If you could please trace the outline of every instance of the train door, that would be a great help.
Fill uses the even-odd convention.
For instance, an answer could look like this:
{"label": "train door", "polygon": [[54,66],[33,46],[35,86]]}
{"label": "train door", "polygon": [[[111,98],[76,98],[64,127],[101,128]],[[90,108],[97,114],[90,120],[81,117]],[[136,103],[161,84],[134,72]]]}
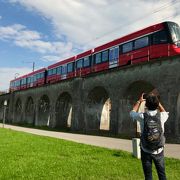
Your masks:
{"label": "train door", "polygon": [[117,67],[118,66],[119,54],[119,46],[118,46],[111,48],[109,51],[109,68]]}
{"label": "train door", "polygon": [[34,77],[32,76],[29,77],[30,87],[34,87],[33,86]]}
{"label": "train door", "polygon": [[60,67],[62,67],[62,72],[61,79],[66,79],[67,77],[67,64],[64,65]]}

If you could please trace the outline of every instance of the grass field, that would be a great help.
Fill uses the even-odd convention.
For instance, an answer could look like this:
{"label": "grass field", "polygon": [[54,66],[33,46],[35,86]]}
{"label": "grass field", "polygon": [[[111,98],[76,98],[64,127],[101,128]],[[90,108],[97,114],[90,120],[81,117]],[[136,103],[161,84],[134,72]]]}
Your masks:
{"label": "grass field", "polygon": [[[140,160],[133,158],[131,154],[121,151],[113,150],[75,143],[68,141],[53,138],[37,136],[25,133],[0,128],[0,180],[23,179],[29,180],[30,179],[46,179],[53,180],[70,179],[74,180],[78,179],[87,180],[85,179],[110,180],[114,180],[118,179],[123,180],[139,180],[143,179],[143,174]],[[180,160],[166,158],[166,171],[169,180],[176,180],[180,179]],[[153,170],[154,179],[158,179],[154,167]]]}

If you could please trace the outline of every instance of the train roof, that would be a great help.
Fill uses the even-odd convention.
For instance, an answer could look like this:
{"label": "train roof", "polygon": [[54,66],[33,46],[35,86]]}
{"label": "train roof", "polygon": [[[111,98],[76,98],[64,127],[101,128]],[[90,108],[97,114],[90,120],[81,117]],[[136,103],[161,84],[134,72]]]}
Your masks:
{"label": "train roof", "polygon": [[27,75],[27,76],[31,76],[38,73],[44,72],[46,69],[47,68],[42,68],[40,69],[39,69],[35,71],[28,74]]}
{"label": "train roof", "polygon": [[74,61],[76,57],[77,56],[73,56],[73,57],[68,58],[64,60],[58,62],[49,66],[48,65],[48,69],[51,69],[55,67],[60,66],[64,64],[71,63],[69,62],[74,62]]}
{"label": "train roof", "polygon": [[144,36],[143,35],[152,33],[152,32],[160,30],[164,28],[164,22],[162,23],[155,24],[150,26],[137,31],[121,37],[105,44],[99,46],[94,49],[94,53],[96,53],[105,49],[108,49],[109,48],[125,42],[127,42],[140,36]]}
{"label": "train roof", "polygon": [[43,68],[39,69],[33,72],[23,75],[12,80],[10,82],[16,81],[27,77],[30,76],[31,76],[38,73],[44,72],[46,69],[47,68]]}
{"label": "train roof", "polygon": [[91,55],[93,51],[93,49],[89,50],[88,50],[84,52],[77,55],[76,58],[77,59],[78,59]]}

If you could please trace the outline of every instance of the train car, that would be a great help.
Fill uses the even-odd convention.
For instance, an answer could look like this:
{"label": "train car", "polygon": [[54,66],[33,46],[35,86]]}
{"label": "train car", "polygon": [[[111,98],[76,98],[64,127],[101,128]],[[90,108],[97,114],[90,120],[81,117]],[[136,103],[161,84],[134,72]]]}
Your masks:
{"label": "train car", "polygon": [[87,51],[77,55],[75,61],[75,76],[84,76],[90,73],[91,73],[92,69],[91,71],[92,61],[92,54],[93,50],[89,50]]}
{"label": "train car", "polygon": [[26,79],[27,75],[23,75],[23,76],[16,78],[10,82],[10,86],[9,90],[10,92],[26,89],[27,88],[26,84],[27,80]]}
{"label": "train car", "polygon": [[19,78],[16,78],[10,81],[10,86],[9,91],[11,92],[15,91],[20,90],[21,78],[22,77],[17,77]]}
{"label": "train car", "polygon": [[[119,65],[134,64],[159,58],[172,56],[177,55],[180,53],[179,48],[177,42],[173,40],[173,34],[171,29],[179,29],[179,27],[176,23],[170,22],[164,22],[146,28],[121,38],[122,42],[121,42],[119,47],[120,51],[119,58]],[[180,36],[178,35],[180,31],[180,30],[176,30],[176,36]]]}
{"label": "train car", "polygon": [[10,81],[10,86],[9,91],[11,92],[19,90],[23,90],[31,87],[41,86],[45,84],[46,80],[46,68],[43,68],[38,70],[22,76]]}
{"label": "train car", "polygon": [[174,56],[180,54],[180,29],[177,23],[171,22],[163,22],[143,29],[125,36],[117,39],[105,44],[95,48],[93,55],[93,71],[96,72],[104,70],[109,68],[113,68],[118,66],[122,66],[130,64],[134,64],[159,58],[163,57]]}
{"label": "train car", "polygon": [[69,58],[65,60],[58,62],[52,65],[48,66],[47,73],[46,83],[51,83],[49,84],[53,83],[58,82],[58,81],[67,79],[72,78],[75,76],[75,56],[70,58]]}

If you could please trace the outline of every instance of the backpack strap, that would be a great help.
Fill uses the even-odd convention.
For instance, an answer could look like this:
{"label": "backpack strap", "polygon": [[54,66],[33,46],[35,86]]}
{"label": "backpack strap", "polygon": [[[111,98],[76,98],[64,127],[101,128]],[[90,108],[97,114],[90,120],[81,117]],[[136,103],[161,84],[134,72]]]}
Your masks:
{"label": "backpack strap", "polygon": [[[144,120],[143,118],[144,122],[144,128],[145,126],[145,125],[147,122],[149,116],[146,111],[144,114],[143,112]],[[143,129],[143,131],[144,131],[144,130]]]}

